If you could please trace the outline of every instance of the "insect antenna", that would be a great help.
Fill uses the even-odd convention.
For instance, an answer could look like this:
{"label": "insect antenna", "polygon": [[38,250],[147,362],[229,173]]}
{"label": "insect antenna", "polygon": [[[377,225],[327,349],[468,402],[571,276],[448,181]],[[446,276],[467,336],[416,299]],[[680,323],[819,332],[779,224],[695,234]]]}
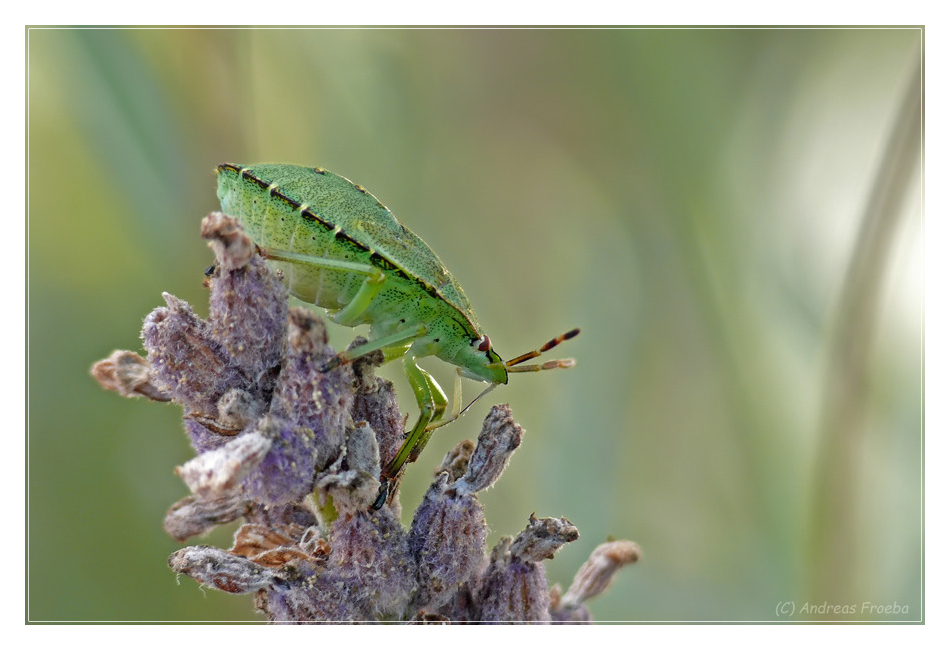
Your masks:
{"label": "insect antenna", "polygon": [[561,343],[577,336],[580,332],[580,328],[575,328],[563,334],[550,340],[535,350],[526,353],[513,358],[505,362],[506,369],[509,373],[514,372],[531,372],[559,368],[571,368],[575,363],[573,359],[561,359],[553,360],[538,364],[519,365],[525,362],[535,358],[548,351]]}

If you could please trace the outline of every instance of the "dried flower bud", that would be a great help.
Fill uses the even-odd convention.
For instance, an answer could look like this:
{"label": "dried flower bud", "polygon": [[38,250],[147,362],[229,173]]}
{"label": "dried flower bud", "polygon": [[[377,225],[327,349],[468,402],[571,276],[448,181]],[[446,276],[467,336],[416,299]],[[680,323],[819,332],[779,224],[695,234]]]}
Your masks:
{"label": "dried flower bud", "polygon": [[349,469],[367,474],[378,480],[380,469],[380,458],[378,445],[374,430],[365,422],[360,422],[347,433],[346,454],[346,462]]}
{"label": "dried flower bud", "polygon": [[441,464],[434,472],[434,476],[438,477],[441,473],[446,472],[449,476],[449,481],[454,482],[461,478],[467,470],[469,462],[475,449],[475,443],[466,439],[458,443],[455,448],[446,453]]}
{"label": "dried flower bud", "polygon": [[352,581],[341,581],[320,562],[313,560],[295,560],[282,567],[275,582],[256,596],[255,605],[266,614],[271,623],[345,622],[371,620],[370,615],[363,607],[359,594],[359,585]]}
{"label": "dried flower bud", "polygon": [[172,397],[167,393],[151,383],[151,372],[148,362],[143,358],[134,352],[116,350],[109,357],[94,364],[91,373],[104,389],[117,392],[124,397],[143,396],[155,401],[169,401]]}
{"label": "dried flower bud", "polygon": [[[352,411],[354,421],[366,421],[376,434],[380,457],[383,464],[390,462],[395,457],[404,439],[405,418],[401,412],[393,387],[392,382],[376,376],[373,371],[376,365],[382,364],[382,355],[374,353],[358,360],[351,365],[356,377],[356,392]],[[357,337],[348,348],[354,347],[365,341],[362,337]]]}
{"label": "dried flower bud", "polygon": [[584,603],[607,589],[617,571],[623,566],[637,562],[640,556],[640,547],[632,541],[619,540],[601,544],[591,553],[590,557],[578,571],[567,593],[562,596],[557,592],[552,591],[552,601],[551,610],[553,619],[558,621],[587,622],[591,621],[591,614]]}
{"label": "dried flower bud", "polygon": [[272,445],[271,439],[256,432],[250,432],[233,439],[219,448],[206,452],[177,468],[176,472],[193,492],[207,498],[212,498],[232,489],[262,461]]}
{"label": "dried flower bud", "polygon": [[536,519],[533,514],[526,529],[515,539],[503,538],[492,552],[491,562],[483,580],[479,601],[479,615],[483,622],[550,622],[550,597],[541,560],[551,558],[563,544],[578,539],[577,529],[565,519]]}
{"label": "dried flower bud", "polygon": [[187,575],[202,584],[230,593],[245,593],[257,591],[273,584],[277,575],[271,570],[242,557],[236,556],[220,549],[207,546],[192,546],[179,550],[170,556],[168,562],[170,567],[178,573]]}
{"label": "dried flower bud", "polygon": [[327,373],[320,373],[319,367],[335,354],[325,341],[325,326],[316,324],[314,315],[302,309],[295,309],[290,312],[289,338],[295,342],[288,351],[273,394],[270,413],[283,421],[310,430],[313,441],[313,457],[295,459],[298,464],[306,462],[316,472],[322,471],[342,453],[347,429],[351,426],[351,412],[353,404],[353,384],[355,380],[351,368],[343,365]]}
{"label": "dried flower bud", "polygon": [[164,529],[173,538],[181,542],[193,536],[204,534],[215,526],[233,521],[242,515],[245,509],[245,500],[240,491],[236,490],[206,499],[197,495],[188,496],[172,506],[167,513],[164,523]]}
{"label": "dried flower bud", "polygon": [[329,540],[331,548],[326,569],[338,580],[346,584],[359,586],[350,593],[356,593],[359,601],[374,620],[381,618],[401,618],[405,616],[411,597],[417,586],[415,577],[416,567],[408,548],[406,533],[388,507],[376,511],[360,512],[352,515],[339,517],[331,526]]}
{"label": "dried flower bud", "polygon": [[258,433],[270,442],[265,455],[246,475],[243,485],[249,498],[267,505],[277,505],[300,500],[312,490],[316,473],[331,455],[339,452],[338,445],[332,444],[328,445],[326,439],[319,437],[314,430],[303,426],[295,426],[290,422],[274,416],[267,416],[257,425]]}
{"label": "dried flower bud", "polygon": [[482,579],[481,587],[476,600],[479,621],[488,623],[497,622],[550,622],[549,601],[546,577],[542,566],[536,562],[522,562],[512,557],[510,551],[511,537],[507,536],[501,539],[492,551],[489,565]]}
{"label": "dried flower bud", "polygon": [[510,551],[513,557],[525,562],[539,562],[545,559],[551,559],[563,544],[572,542],[579,538],[579,531],[566,518],[544,518],[538,519],[532,515],[525,530],[517,536],[511,545]]}
{"label": "dried flower bud", "polygon": [[287,322],[287,308],[286,289],[261,258],[253,253],[257,248],[241,230],[236,220],[214,212],[202,221],[202,235],[215,252],[219,271],[211,281],[209,328],[210,334],[228,353],[236,366],[266,393],[270,389],[283,355]]}
{"label": "dried flower bud", "polygon": [[256,247],[249,237],[244,233],[238,221],[219,212],[212,212],[203,219],[201,225],[201,238],[208,240],[208,245],[214,253],[219,267],[227,271],[241,268],[247,265],[256,251]]}
{"label": "dried flower bud", "polygon": [[562,605],[567,608],[580,604],[602,593],[610,584],[617,570],[626,565],[637,562],[640,556],[640,547],[633,542],[625,540],[618,540],[599,545],[591,554],[589,559],[578,571],[568,591],[562,599]]}
{"label": "dried flower bud", "polygon": [[263,404],[248,391],[235,387],[228,390],[219,400],[217,406],[218,412],[217,423],[226,428],[240,431],[260,418],[263,410]]}
{"label": "dried flower bud", "polygon": [[492,407],[483,424],[474,453],[469,461],[467,472],[453,487],[459,492],[471,494],[489,487],[495,482],[504,470],[511,455],[520,444],[523,436],[523,429],[514,421],[509,405],[497,405]]}
{"label": "dried flower bud", "polygon": [[247,388],[246,379],[240,371],[230,365],[227,356],[208,334],[206,324],[195,315],[188,304],[165,292],[164,297],[168,307],[155,309],[145,320],[142,333],[154,384],[189,411],[212,417],[217,416],[217,402],[230,387]]}
{"label": "dried flower bud", "polygon": [[448,474],[442,473],[428,490],[414,517],[409,534],[409,548],[418,566],[417,573],[419,588],[413,602],[413,608],[434,612],[447,605],[463,585],[483,570],[487,562],[484,551],[488,530],[482,506],[473,495],[457,492],[450,487]]}

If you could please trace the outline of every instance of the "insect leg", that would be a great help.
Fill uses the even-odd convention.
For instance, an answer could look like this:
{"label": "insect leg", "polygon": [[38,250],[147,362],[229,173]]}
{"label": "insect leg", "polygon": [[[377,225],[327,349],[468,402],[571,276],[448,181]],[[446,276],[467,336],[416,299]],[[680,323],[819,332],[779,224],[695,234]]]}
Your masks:
{"label": "insect leg", "polygon": [[485,395],[499,385],[492,383],[464,408],[461,408],[462,389],[461,384],[461,370],[457,369],[455,381],[455,392],[453,400],[453,408],[452,415],[447,418],[436,421],[435,419],[426,427],[431,436],[431,431],[446,425],[458,419],[470,408]]}
{"label": "insect leg", "polygon": [[[422,433],[417,435],[417,439],[412,445],[408,458],[406,462],[415,462],[427,443],[435,427],[430,428],[431,423],[441,420],[447,407],[448,401],[444,392],[440,386],[430,374],[417,366],[415,366],[426,383],[427,397],[431,399],[431,413],[422,429]],[[403,446],[410,441],[413,436],[411,432]],[[420,427],[420,423],[416,423],[413,432]]]}
{"label": "insect leg", "polygon": [[371,341],[342,352],[333,357],[320,368],[320,372],[327,372],[340,365],[352,362],[356,359],[372,352],[382,349],[387,361],[395,358],[385,353],[392,348],[404,349],[404,345],[427,334],[427,327],[423,324],[417,325]]}
{"label": "insect leg", "polygon": [[407,433],[405,440],[393,459],[383,470],[381,480],[384,484],[383,488],[397,477],[406,463],[415,461],[428,441],[433,430],[427,428],[430,422],[438,420],[442,417],[449,401],[441,388],[431,375],[417,365],[416,357],[410,353],[404,357],[404,368],[420,409],[420,416],[411,431]]}
{"label": "insect leg", "polygon": [[384,285],[386,278],[385,272],[375,266],[367,264],[273,249],[262,249],[262,255],[267,259],[302,264],[325,269],[350,272],[367,275],[356,294],[342,309],[330,314],[330,318],[335,322],[345,326],[350,326],[358,324],[360,316],[366,311],[373,299],[377,295]]}

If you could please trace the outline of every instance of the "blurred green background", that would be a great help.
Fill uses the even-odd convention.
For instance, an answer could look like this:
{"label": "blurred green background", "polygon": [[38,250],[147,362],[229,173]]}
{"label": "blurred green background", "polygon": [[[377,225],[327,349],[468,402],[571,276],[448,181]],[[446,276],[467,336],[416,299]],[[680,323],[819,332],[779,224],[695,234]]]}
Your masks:
{"label": "blurred green background", "polygon": [[[213,170],[217,162],[291,162],[324,166],[365,186],[435,250],[464,287],[497,350],[510,358],[575,325],[584,332],[560,351],[578,360],[572,371],[516,376],[459,422],[440,430],[407,479],[403,497],[406,524],[435,464],[462,437],[474,438],[491,401],[508,401],[528,434],[503,478],[482,498],[494,541],[523,529],[530,514],[568,517],[582,534],[547,565],[549,579],[566,587],[593,547],[611,537],[636,540],[644,552],[591,607],[598,620],[776,620],[777,605],[809,605],[857,606],[848,619],[918,620],[922,615],[922,322],[920,170],[900,164],[908,173],[868,255],[866,211],[876,203],[877,174],[922,50],[920,29],[814,30],[384,30],[30,29],[28,33],[28,266],[29,300],[28,616],[30,620],[259,620],[249,599],[201,589],[167,569],[165,558],[179,546],[161,530],[165,510],[187,492],[172,470],[190,457],[177,407],[121,398],[98,388],[87,369],[114,349],[140,350],[141,319],[170,291],[207,313],[202,271],[213,259],[198,235],[200,217],[217,208]],[[453,369],[433,358],[424,364],[448,389]],[[416,409],[397,368],[390,369],[406,412]],[[862,613],[864,603],[901,607],[896,615]],[[233,525],[202,541],[227,547]],[[333,342],[344,347],[355,331],[336,329]]]}

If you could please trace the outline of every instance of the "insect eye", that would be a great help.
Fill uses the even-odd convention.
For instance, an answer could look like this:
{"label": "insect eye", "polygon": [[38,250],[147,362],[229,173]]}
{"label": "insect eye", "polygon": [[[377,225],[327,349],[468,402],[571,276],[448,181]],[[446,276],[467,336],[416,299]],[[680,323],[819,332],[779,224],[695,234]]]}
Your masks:
{"label": "insect eye", "polygon": [[477,349],[482,352],[486,352],[490,349],[491,345],[488,335],[483,335],[481,339],[479,339]]}

